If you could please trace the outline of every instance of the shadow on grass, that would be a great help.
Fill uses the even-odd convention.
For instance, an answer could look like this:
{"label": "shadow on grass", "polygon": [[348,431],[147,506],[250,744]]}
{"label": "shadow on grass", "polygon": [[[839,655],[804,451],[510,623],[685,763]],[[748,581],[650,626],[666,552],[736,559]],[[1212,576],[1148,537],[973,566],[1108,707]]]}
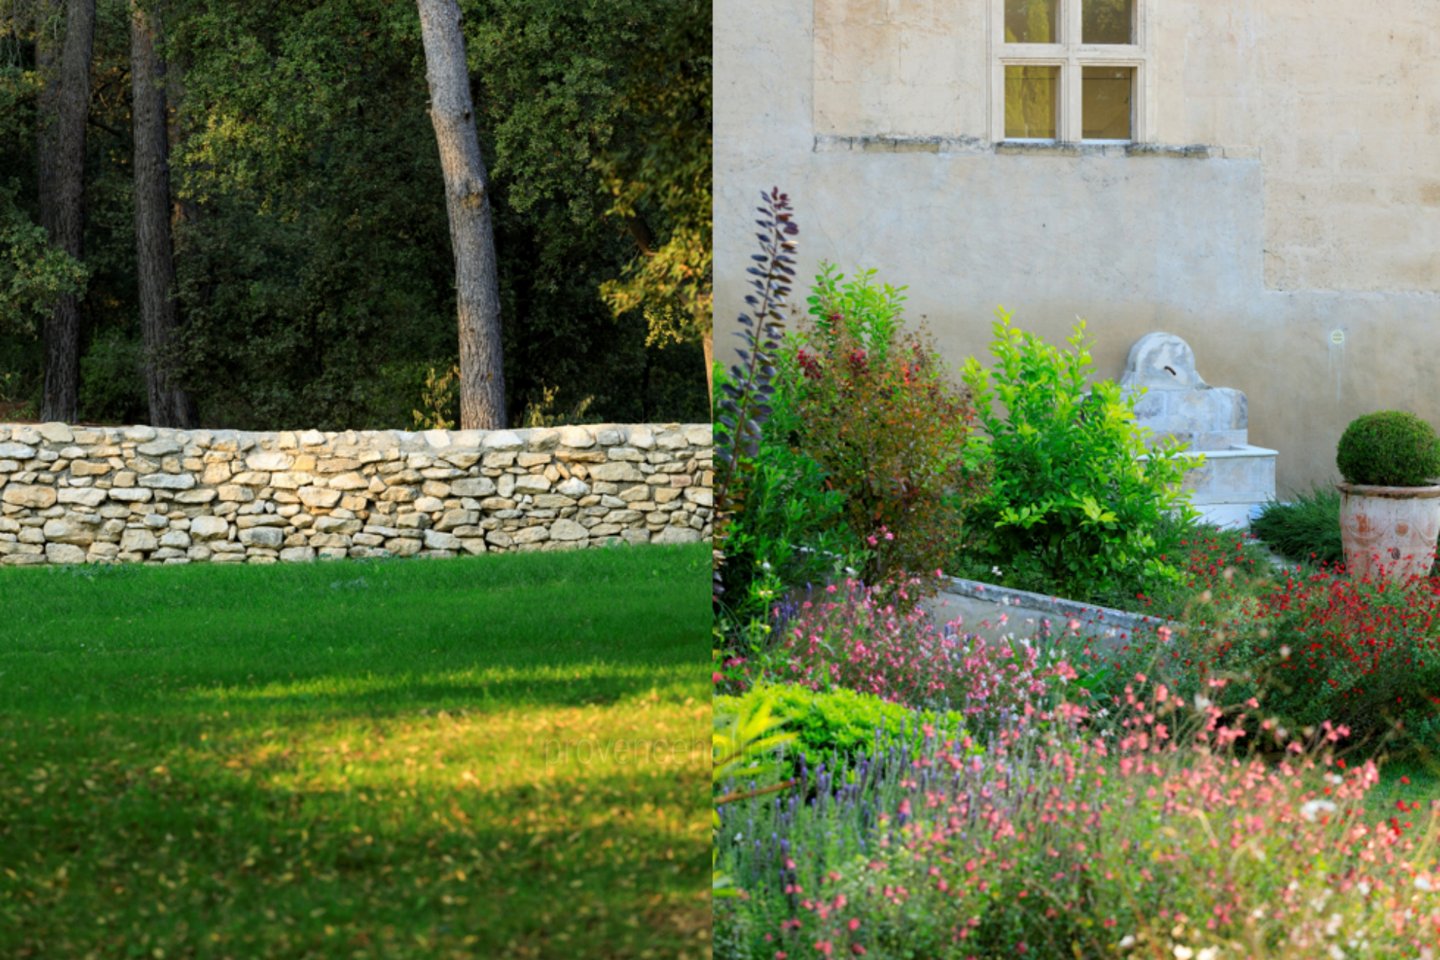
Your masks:
{"label": "shadow on grass", "polygon": [[252,675],[212,685],[164,675],[111,678],[104,684],[73,684],[64,696],[60,676],[41,677],[29,684],[12,683],[7,704],[0,708],[0,733],[7,724],[6,713],[16,717],[62,717],[78,714],[171,718],[183,724],[198,713],[214,724],[214,714],[228,714],[229,726],[253,716],[273,722],[322,714],[334,720],[391,718],[440,711],[483,711],[522,707],[608,706],[639,700],[672,704],[709,696],[700,647],[696,647],[693,666],[674,665],[653,667],[607,665],[578,661],[565,665],[516,670],[449,670],[437,676],[400,671],[391,672],[290,674],[263,680]]}
{"label": "shadow on grass", "polygon": [[376,956],[461,956],[577,957],[702,956],[709,937],[708,870],[708,771],[697,764],[680,773],[651,771],[564,780],[543,788],[417,790],[404,784],[359,789],[280,789],[198,763],[142,772],[122,790],[84,799],[69,782],[55,782],[50,817],[38,824],[0,800],[0,858],[15,872],[0,876],[0,955],[21,956],[183,952],[200,930],[235,956],[326,954],[326,945],[373,944]]}

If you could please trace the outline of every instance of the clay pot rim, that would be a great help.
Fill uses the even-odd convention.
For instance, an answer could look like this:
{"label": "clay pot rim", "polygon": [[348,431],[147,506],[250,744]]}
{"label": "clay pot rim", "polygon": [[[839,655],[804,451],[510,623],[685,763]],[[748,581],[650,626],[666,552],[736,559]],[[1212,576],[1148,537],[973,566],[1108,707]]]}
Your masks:
{"label": "clay pot rim", "polygon": [[1354,484],[1346,482],[1341,482],[1336,485],[1338,490],[1344,494],[1393,499],[1425,499],[1440,498],[1440,484],[1420,486],[1393,486]]}

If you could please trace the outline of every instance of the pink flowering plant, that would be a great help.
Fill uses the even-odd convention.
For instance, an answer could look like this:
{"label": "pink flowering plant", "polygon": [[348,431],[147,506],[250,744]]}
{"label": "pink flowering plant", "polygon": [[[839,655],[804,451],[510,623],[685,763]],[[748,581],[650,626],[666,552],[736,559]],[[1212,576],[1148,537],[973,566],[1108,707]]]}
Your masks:
{"label": "pink flowering plant", "polygon": [[724,810],[718,836],[720,861],[735,880],[739,896],[716,909],[716,957],[1031,958],[1122,957],[1209,960],[1225,958],[1434,957],[1440,938],[1440,889],[1435,812],[1401,801],[1390,819],[1378,821],[1366,813],[1365,798],[1379,778],[1374,762],[1350,763],[1336,753],[1347,731],[1325,723],[1314,740],[1302,744],[1247,703],[1248,719],[1225,711],[1202,696],[1182,704],[1168,687],[1137,676],[1123,695],[1123,708],[1108,724],[1098,724],[1087,708],[1061,702],[1039,725],[1023,721],[995,734],[980,752],[972,741],[931,737],[919,752],[902,745],[833,770],[815,770],[794,793]]}
{"label": "pink flowering plant", "polygon": [[1053,691],[1077,676],[1059,645],[1045,649],[1023,638],[995,641],[962,633],[960,621],[936,626],[925,607],[916,602],[924,591],[917,578],[881,589],[852,579],[827,587],[818,597],[802,602],[768,656],[772,678],[816,690],[843,687],[913,706],[952,709],[982,724],[1002,723],[1048,704]]}

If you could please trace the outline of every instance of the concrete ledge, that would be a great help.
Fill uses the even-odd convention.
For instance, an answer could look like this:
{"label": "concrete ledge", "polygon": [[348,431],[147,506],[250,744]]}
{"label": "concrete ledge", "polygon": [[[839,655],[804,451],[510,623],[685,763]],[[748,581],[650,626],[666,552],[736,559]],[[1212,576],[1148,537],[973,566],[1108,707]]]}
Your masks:
{"label": "concrete ledge", "polygon": [[973,137],[861,135],[857,136],[820,135],[815,137],[813,150],[817,153],[846,152],[916,153],[988,155],[993,152],[993,145],[988,141]]}
{"label": "concrete ledge", "polygon": [[1153,157],[1179,159],[1223,159],[1228,156],[1223,149],[1207,145],[1173,145],[1115,142],[1035,141],[996,141],[970,136],[842,135],[816,135],[813,144],[813,152],[920,153],[962,155],[1029,155],[1091,157]]}
{"label": "concrete ledge", "polygon": [[995,639],[1009,635],[1047,640],[1070,633],[1091,638],[1100,649],[1115,649],[1135,639],[1143,641],[1154,636],[1159,627],[1177,628],[1176,624],[1164,619],[961,578],[950,578],[938,594],[927,602],[933,619],[942,625],[960,619],[962,631]]}

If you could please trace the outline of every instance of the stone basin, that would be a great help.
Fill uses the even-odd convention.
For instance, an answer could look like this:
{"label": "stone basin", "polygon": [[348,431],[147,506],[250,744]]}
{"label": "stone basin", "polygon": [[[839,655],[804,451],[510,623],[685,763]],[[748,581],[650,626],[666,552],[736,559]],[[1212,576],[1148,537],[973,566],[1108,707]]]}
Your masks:
{"label": "stone basin", "polygon": [[1222,527],[1246,528],[1260,507],[1274,499],[1277,451],[1249,444],[1236,444],[1224,449],[1186,451],[1183,456],[1203,456],[1204,462],[1188,472],[1182,486],[1191,493],[1193,504],[1206,522]]}
{"label": "stone basin", "polygon": [[1147,443],[1155,444],[1171,438],[1187,444],[1186,456],[1203,456],[1205,461],[1189,472],[1182,484],[1205,521],[1219,526],[1245,528],[1261,506],[1275,498],[1277,451],[1248,443],[1248,402],[1242,390],[1207,385],[1196,369],[1193,351],[1179,336],[1156,331],[1141,338],[1132,347],[1120,385],[1135,397],[1136,422],[1151,431]]}

